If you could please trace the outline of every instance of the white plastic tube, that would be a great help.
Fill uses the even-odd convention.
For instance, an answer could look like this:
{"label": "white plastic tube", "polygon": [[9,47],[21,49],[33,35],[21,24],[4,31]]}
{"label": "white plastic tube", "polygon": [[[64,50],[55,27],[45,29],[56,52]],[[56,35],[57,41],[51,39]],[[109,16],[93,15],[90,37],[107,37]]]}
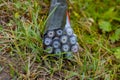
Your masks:
{"label": "white plastic tube", "polygon": [[71,51],[74,53],[78,52],[79,48],[78,44],[76,44],[71,47]]}
{"label": "white plastic tube", "polygon": [[53,37],[55,36],[55,31],[54,30],[50,30],[47,32],[47,36],[52,38]]}
{"label": "white plastic tube", "polygon": [[61,43],[63,44],[67,43],[68,39],[68,36],[66,35],[62,35],[60,39]]}
{"label": "white plastic tube", "polygon": [[70,48],[71,47],[67,44],[63,44],[65,45],[62,45],[62,49],[64,52],[68,52]]}
{"label": "white plastic tube", "polygon": [[53,51],[53,47],[49,46],[47,48],[46,46],[47,53],[52,53]]}
{"label": "white plastic tube", "polygon": [[44,43],[46,46],[51,45],[52,41],[52,39],[47,37],[44,39]]}

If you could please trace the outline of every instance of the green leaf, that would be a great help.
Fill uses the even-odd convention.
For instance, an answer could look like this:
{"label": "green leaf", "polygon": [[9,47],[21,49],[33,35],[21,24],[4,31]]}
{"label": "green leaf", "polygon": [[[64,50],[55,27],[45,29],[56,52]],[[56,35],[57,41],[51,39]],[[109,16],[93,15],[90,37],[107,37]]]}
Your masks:
{"label": "green leaf", "polygon": [[19,0],[18,3],[17,1],[15,5],[16,7],[16,8],[20,9],[21,7],[21,2]]}
{"label": "green leaf", "polygon": [[120,37],[120,29],[117,29],[115,32],[115,36],[118,38],[120,38],[119,35]]}
{"label": "green leaf", "polygon": [[118,41],[120,38],[120,29],[117,29],[113,35],[111,37],[110,35],[110,40],[113,42]]}
{"label": "green leaf", "polygon": [[110,8],[104,13],[102,17],[104,18],[102,19],[114,19],[112,18],[116,16],[116,11],[114,11],[115,9],[115,7],[112,7]]}
{"label": "green leaf", "polygon": [[14,15],[17,20],[20,16],[18,12],[16,12],[15,15]]}
{"label": "green leaf", "polygon": [[110,22],[106,21],[99,21],[99,28],[103,30],[103,31],[110,32],[112,30],[112,26]]}
{"label": "green leaf", "polygon": [[3,27],[4,26],[0,25],[0,31],[3,30]]}
{"label": "green leaf", "polygon": [[120,47],[119,49],[118,47],[114,53],[115,57],[118,59],[120,59]]}

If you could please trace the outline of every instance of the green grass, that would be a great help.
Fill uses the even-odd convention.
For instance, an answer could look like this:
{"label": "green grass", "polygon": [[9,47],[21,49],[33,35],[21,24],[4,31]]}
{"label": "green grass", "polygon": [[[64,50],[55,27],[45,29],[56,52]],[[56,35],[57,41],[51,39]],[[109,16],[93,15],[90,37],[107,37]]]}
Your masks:
{"label": "green grass", "polygon": [[40,1],[40,0],[10,0],[12,1],[5,0],[1,0],[0,3],[0,76],[1,78],[1,74],[5,73],[9,76],[10,76],[12,80],[34,80],[36,79],[41,80],[45,79],[46,80],[119,80],[120,78],[120,43],[120,14],[119,16],[120,10],[120,1],[118,0],[113,1],[107,0],[102,1],[100,0],[70,0],[68,1],[69,7],[68,9],[70,13],[71,23],[72,26],[78,38],[78,40],[79,44],[82,48],[80,52],[75,54],[73,59],[71,60],[67,60],[62,57],[58,59],[54,58],[55,55],[45,54],[43,49],[42,46],[42,36],[44,32],[44,29],[46,21],[48,16],[49,6],[49,1],[47,0]]}

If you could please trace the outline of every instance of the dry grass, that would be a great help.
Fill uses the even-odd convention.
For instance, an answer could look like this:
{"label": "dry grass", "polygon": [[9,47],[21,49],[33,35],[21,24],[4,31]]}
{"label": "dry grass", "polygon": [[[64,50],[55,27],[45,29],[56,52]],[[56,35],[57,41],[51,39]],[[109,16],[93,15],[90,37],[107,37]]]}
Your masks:
{"label": "dry grass", "polygon": [[[81,52],[75,54],[73,59],[71,60],[67,60],[62,57],[58,59],[55,58],[56,55],[44,54],[44,50],[42,48],[42,37],[45,24],[48,15],[49,7],[49,1],[45,0],[10,0],[12,1],[6,0],[1,0],[0,3],[0,80],[6,80],[8,77],[8,80],[119,80],[120,78],[120,64],[119,60],[120,58],[119,37],[115,37],[115,40],[113,36],[116,30],[120,29],[120,17],[119,13],[120,11],[119,0],[113,1],[105,0],[107,1],[95,0],[97,1],[89,0],[71,0],[67,3],[69,3],[69,9],[71,17],[71,23],[76,34],[77,34],[79,43],[83,49],[82,50]],[[106,25],[101,25],[101,21],[106,23],[107,24],[107,28]],[[109,29],[112,28],[108,25],[111,24],[113,29]]]}

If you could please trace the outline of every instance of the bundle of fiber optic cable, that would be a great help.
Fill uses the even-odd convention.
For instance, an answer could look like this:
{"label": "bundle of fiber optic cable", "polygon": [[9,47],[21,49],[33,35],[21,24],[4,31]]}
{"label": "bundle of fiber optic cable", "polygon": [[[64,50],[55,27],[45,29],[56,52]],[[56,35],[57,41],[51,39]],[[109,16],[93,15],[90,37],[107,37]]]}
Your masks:
{"label": "bundle of fiber optic cable", "polygon": [[43,42],[44,46],[44,49],[48,52],[46,53],[55,54],[59,54],[63,52],[65,52],[67,57],[71,56],[72,53],[74,53],[78,52],[79,48],[79,46],[77,42],[77,37],[74,33],[73,29],[71,28],[69,14],[67,11],[67,4],[66,0],[51,0],[51,3],[50,10],[46,26],[44,36]]}

